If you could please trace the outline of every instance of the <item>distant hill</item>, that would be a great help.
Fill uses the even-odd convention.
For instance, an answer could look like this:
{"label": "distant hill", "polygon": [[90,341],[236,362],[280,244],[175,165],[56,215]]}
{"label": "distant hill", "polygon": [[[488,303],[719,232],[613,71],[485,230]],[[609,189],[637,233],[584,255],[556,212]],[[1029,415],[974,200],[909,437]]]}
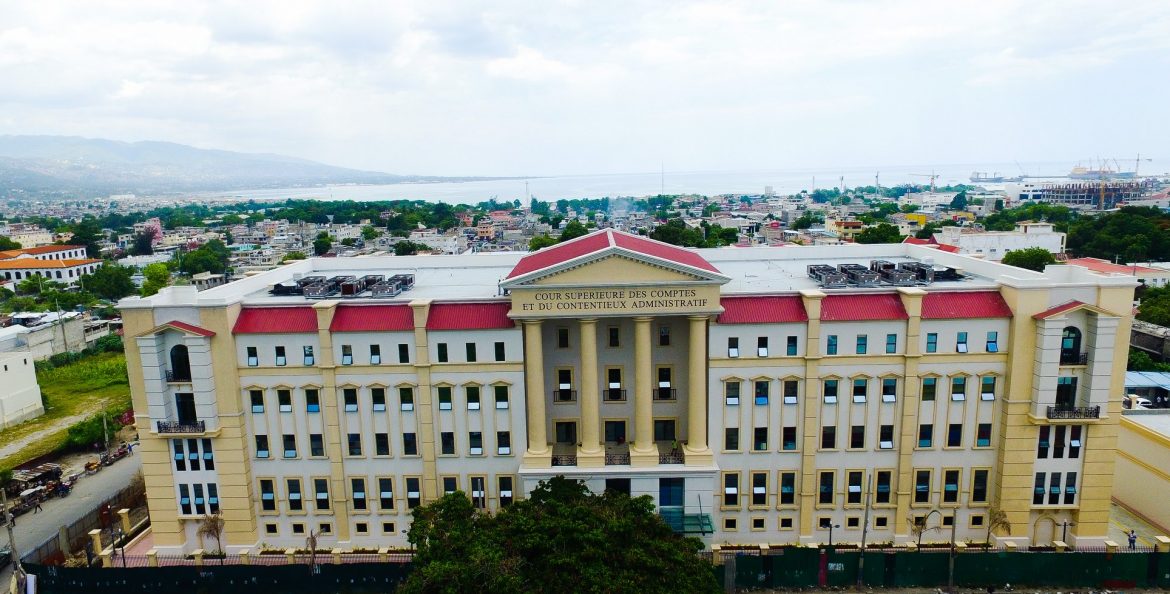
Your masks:
{"label": "distant hill", "polygon": [[464,181],[483,178],[447,178],[397,175],[337,167],[303,159],[273,154],[256,154],[204,149],[174,143],[148,141],[131,143],[78,137],[0,135],[0,196],[15,197],[25,196],[135,194],[310,186],[351,183],[366,184],[441,181]]}

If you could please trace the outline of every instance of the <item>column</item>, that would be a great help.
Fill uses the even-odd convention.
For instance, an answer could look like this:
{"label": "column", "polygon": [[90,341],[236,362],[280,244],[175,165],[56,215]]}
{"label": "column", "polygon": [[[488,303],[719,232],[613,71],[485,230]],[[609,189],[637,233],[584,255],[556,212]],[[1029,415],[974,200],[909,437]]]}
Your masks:
{"label": "column", "polygon": [[630,453],[632,466],[653,466],[658,464],[658,456],[657,447],[653,439],[652,380],[654,373],[651,361],[651,323],[653,318],[647,317],[634,318],[635,326],[635,364],[634,368],[635,382],[635,434],[634,445]]}
{"label": "column", "polygon": [[528,447],[525,456],[526,464],[545,466],[551,466],[551,454],[546,437],[545,404],[546,399],[543,363],[542,333],[540,320],[523,320],[524,334],[526,389],[525,397],[527,416]]}
{"label": "column", "polygon": [[688,420],[687,443],[685,449],[685,464],[690,465],[711,465],[714,461],[707,442],[707,389],[708,385],[707,368],[707,316],[690,316],[688,375]]}
{"label": "column", "polygon": [[597,319],[581,319],[580,324],[580,397],[579,401],[581,408],[581,445],[578,452],[578,466],[589,467],[604,467],[604,453],[600,446],[598,370],[597,361]]}

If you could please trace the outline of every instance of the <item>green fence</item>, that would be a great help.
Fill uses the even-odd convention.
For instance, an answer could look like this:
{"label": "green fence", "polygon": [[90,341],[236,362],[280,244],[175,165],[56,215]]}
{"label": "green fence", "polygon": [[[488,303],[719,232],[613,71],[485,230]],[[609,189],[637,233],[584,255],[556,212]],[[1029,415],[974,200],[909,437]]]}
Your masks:
{"label": "green fence", "polygon": [[285,565],[277,566],[249,565],[190,567],[126,568],[93,569],[25,564],[26,571],[37,576],[40,594],[120,594],[132,592],[160,592],[168,594],[382,594],[394,591],[411,571],[411,563],[370,563],[362,564],[317,565],[315,573],[310,573],[310,565]]}
{"label": "green fence", "polygon": [[[1170,587],[1170,553],[1119,553],[1075,552],[1053,553],[989,552],[962,552],[954,556],[954,581],[957,586],[979,588],[991,585],[1001,588],[1008,583],[1015,586],[1112,587]],[[818,586],[823,578],[828,587],[850,586],[857,583],[860,551],[828,551],[806,548],[784,548],[765,552],[771,554],[740,554],[735,557],[736,586],[747,588],[796,588]],[[907,587],[936,587],[948,584],[949,552],[868,552],[864,554],[864,585],[890,588]],[[720,566],[716,571],[722,584],[725,568]]]}

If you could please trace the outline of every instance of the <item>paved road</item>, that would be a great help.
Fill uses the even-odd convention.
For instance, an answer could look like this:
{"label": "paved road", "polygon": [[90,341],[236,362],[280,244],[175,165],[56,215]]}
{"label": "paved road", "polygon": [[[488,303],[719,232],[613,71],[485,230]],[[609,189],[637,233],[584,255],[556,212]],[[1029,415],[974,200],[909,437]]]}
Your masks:
{"label": "paved road", "polygon": [[[95,475],[80,478],[67,498],[53,498],[43,504],[43,511],[36,513],[27,513],[17,518],[14,533],[19,551],[23,553],[57,535],[61,527],[71,524],[82,517],[127,486],[133,476],[141,467],[141,458],[136,454],[112,464]],[[12,569],[11,565],[0,571],[0,585],[8,585]],[[6,528],[1,530],[0,543],[8,544]]]}

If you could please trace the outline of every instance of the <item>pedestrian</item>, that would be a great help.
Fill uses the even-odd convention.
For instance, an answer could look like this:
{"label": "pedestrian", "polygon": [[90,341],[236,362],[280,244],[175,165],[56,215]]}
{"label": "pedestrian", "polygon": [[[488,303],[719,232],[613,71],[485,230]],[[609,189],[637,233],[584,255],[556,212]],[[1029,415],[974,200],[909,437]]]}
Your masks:
{"label": "pedestrian", "polygon": [[14,528],[16,527],[15,520],[15,515],[10,512],[7,515],[8,523]]}
{"label": "pedestrian", "polygon": [[1135,530],[1131,529],[1128,534],[1128,540],[1129,550],[1136,550],[1137,535]]}
{"label": "pedestrian", "polygon": [[40,499],[37,499],[35,503],[34,512],[35,513],[36,513],[43,510]]}

